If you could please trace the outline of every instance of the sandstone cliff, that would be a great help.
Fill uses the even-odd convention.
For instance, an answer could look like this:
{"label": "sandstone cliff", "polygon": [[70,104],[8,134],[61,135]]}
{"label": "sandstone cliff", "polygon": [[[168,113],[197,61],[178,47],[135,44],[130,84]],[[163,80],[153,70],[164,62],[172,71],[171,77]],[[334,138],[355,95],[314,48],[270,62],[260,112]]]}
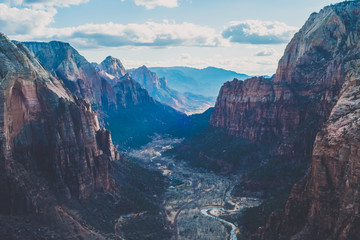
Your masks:
{"label": "sandstone cliff", "polygon": [[359,191],[360,137],[360,59],[354,59],[345,64],[346,80],[337,103],[333,109],[329,119],[316,137],[312,159],[311,167],[305,179],[295,185],[288,200],[283,217],[273,216],[264,230],[263,239],[357,239],[359,235],[359,202],[360,198]]}
{"label": "sandstone cliff", "polygon": [[115,95],[113,90],[109,83],[103,78],[99,74],[93,66],[81,55],[72,47],[67,43],[53,41],[48,43],[42,42],[25,42],[23,43],[39,60],[54,76],[59,78],[64,82],[66,87],[74,94],[81,98],[85,99],[91,103],[95,111],[102,112],[113,111],[117,107],[115,103]]}
{"label": "sandstone cliff", "polygon": [[235,80],[224,85],[221,90],[210,122],[213,126],[226,128],[229,134],[237,135],[253,141],[277,142],[281,144],[280,153],[299,156],[311,154],[312,144],[321,125],[328,117],[336,101],[345,77],[344,69],[346,62],[357,56],[358,52],[356,45],[358,41],[358,25],[353,17],[357,15],[355,6],[343,12],[340,8],[328,7],[317,14],[312,14],[306,23],[290,42],[285,51],[284,55],[280,60],[277,72],[272,79],[254,78],[241,82]]}
{"label": "sandstone cliff", "polygon": [[123,65],[119,59],[109,56],[105,59],[105,60],[98,65],[97,64],[96,69],[102,77],[106,79],[110,84],[115,85],[119,79],[125,75],[127,73]]}
{"label": "sandstone cliff", "polygon": [[126,74],[118,80],[117,84],[114,86],[114,90],[116,94],[116,101],[117,105],[126,108],[126,107],[140,105],[138,104],[150,103],[154,104],[155,102],[153,98],[149,95],[148,91],[141,86],[141,85],[131,78],[129,74]]}
{"label": "sandstone cliff", "polygon": [[63,83],[47,72],[33,55],[21,44],[14,44],[5,35],[0,34],[0,98],[2,103],[0,107],[0,140],[1,144],[0,155],[0,213],[45,213],[57,200],[74,199],[85,200],[98,191],[106,191],[110,189],[108,166],[110,160],[118,157],[114,149],[108,131],[100,130],[96,115],[91,110],[90,104],[74,96],[64,87]]}
{"label": "sandstone cliff", "polygon": [[[336,59],[341,65],[337,68],[332,67],[332,72],[319,71],[319,74],[325,74],[332,85],[337,81],[344,82],[337,101],[326,122],[318,133],[315,140],[310,169],[305,178],[293,187],[284,212],[278,212],[273,214],[264,228],[260,229],[258,238],[265,239],[337,239],[358,239],[360,234],[359,207],[360,196],[359,187],[360,132],[360,63],[359,48],[360,6],[358,2],[346,2],[327,7],[318,14],[313,14],[305,27],[310,23],[328,26],[330,19],[332,28],[327,30],[326,34],[335,35],[343,35],[339,42],[341,46]],[[285,67],[280,65],[276,81],[281,81],[289,76]],[[292,80],[296,82],[300,80],[293,77],[298,73],[293,73]],[[322,66],[318,65],[320,70],[325,70]],[[342,32],[347,35],[340,34],[337,29]],[[323,39],[325,46],[327,39]],[[293,49],[291,43],[288,48]],[[310,32],[315,28],[309,28]],[[299,49],[295,51],[298,55]],[[323,81],[321,85],[327,83]]]}

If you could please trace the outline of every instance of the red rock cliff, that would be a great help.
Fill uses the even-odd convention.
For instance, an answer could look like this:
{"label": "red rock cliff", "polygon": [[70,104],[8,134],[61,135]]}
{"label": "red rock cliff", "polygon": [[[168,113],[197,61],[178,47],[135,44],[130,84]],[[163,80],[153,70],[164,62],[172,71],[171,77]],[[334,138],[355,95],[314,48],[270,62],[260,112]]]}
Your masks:
{"label": "red rock cliff", "polygon": [[[343,48],[339,49],[337,61],[341,62],[341,76],[335,70],[329,75],[329,79],[344,82],[336,104],[332,109],[329,117],[317,135],[315,140],[310,169],[304,179],[293,187],[284,212],[273,213],[266,226],[259,231],[262,239],[270,240],[287,239],[328,239],[332,240],[359,239],[360,231],[359,205],[360,201],[360,187],[359,183],[360,175],[360,120],[360,57],[358,53],[360,48],[359,42],[360,16],[360,2],[345,2],[333,6],[327,7],[318,14],[310,17],[315,22],[320,20],[319,24],[323,24],[322,19],[328,18],[333,20],[333,30],[340,28],[347,32],[347,36],[342,39]],[[337,31],[331,33],[336,35]],[[281,73],[283,68],[279,68]]]}
{"label": "red rock cliff", "polygon": [[345,11],[332,7],[327,7],[319,13],[311,15],[309,19],[288,45],[283,56],[280,61],[276,74],[272,79],[254,78],[241,82],[236,80],[226,83],[220,91],[211,121],[213,126],[226,128],[229,134],[238,135],[251,140],[273,142],[277,140],[281,143],[280,152],[294,152],[300,154],[306,152],[309,156],[317,132],[321,125],[328,117],[332,108],[335,104],[342,85],[345,79],[344,69],[347,62],[358,55],[358,49],[355,47],[358,41],[358,26],[354,23],[358,8],[354,6]]}
{"label": "red rock cliff", "polygon": [[263,234],[263,239],[358,239],[360,232],[360,220],[359,216],[360,204],[359,184],[360,168],[360,73],[360,59],[355,59],[350,61],[345,65],[346,81],[342,89],[339,100],[333,109],[328,121],[317,135],[314,146],[311,167],[305,179],[299,183],[295,185],[287,202],[284,216],[279,218],[272,216]]}
{"label": "red rock cliff", "polygon": [[[115,157],[111,139],[107,138],[106,145],[96,139],[96,134],[101,135],[96,115],[91,110],[90,104],[73,96],[64,86],[62,82],[55,78],[48,72],[43,67],[23,45],[13,43],[4,35],[0,33],[0,103],[0,140],[1,144],[0,155],[0,213],[39,213],[47,210],[47,206],[54,204],[54,198],[71,198],[83,200],[88,198],[96,192],[109,190],[110,186],[109,182],[108,163]],[[106,148],[111,148],[107,152]]]}

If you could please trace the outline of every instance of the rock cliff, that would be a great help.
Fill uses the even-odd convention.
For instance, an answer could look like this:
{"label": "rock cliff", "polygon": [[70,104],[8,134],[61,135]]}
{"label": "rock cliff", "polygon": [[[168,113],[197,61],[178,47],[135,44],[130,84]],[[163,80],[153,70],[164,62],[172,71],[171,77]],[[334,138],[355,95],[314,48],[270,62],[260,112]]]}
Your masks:
{"label": "rock cliff", "polygon": [[96,69],[102,77],[106,79],[111,85],[115,85],[119,79],[125,75],[127,73],[123,65],[119,59],[109,56],[105,59],[105,60],[98,65],[97,64]]}
{"label": "rock cliff", "polygon": [[56,77],[62,80],[67,88],[74,94],[81,98],[85,99],[91,103],[95,111],[102,112],[113,111],[117,107],[115,103],[115,95],[111,86],[105,79],[101,77],[92,64],[90,63],[71,46],[67,43],[53,41],[48,43],[42,42],[25,42],[23,43],[39,60],[44,66],[48,70]]}
{"label": "rock cliff", "polygon": [[236,80],[226,83],[221,89],[211,121],[213,126],[226,128],[229,134],[236,135],[255,141],[275,142],[280,143],[279,151],[283,154],[292,154],[297,156],[310,155],[312,150],[312,145],[317,132],[322,124],[328,117],[332,108],[335,104],[342,85],[345,79],[344,67],[349,60],[357,57],[359,50],[355,47],[358,40],[358,26],[356,22],[356,6],[343,11],[335,7],[328,7],[317,13],[312,14],[309,19],[288,45],[283,56],[280,61],[276,74],[272,79],[252,78],[242,82]]}
{"label": "rock cliff", "polygon": [[[323,42],[325,50],[327,42],[337,42],[341,48],[336,49],[337,57],[324,67],[319,65],[319,74],[326,76],[323,81],[315,85],[316,88],[329,83],[344,82],[336,103],[332,109],[329,117],[318,133],[315,140],[310,169],[305,178],[294,186],[292,190],[284,211],[275,213],[271,216],[266,226],[259,231],[262,239],[330,239],[334,240],[345,239],[358,239],[360,233],[359,228],[359,189],[360,129],[360,64],[359,47],[360,7],[359,2],[346,2],[327,7],[317,14],[313,14],[305,25],[308,29],[299,31],[309,33],[318,29],[324,29],[323,34],[327,35],[329,39],[314,39],[315,42]],[[280,64],[276,80],[281,82],[285,78],[291,78],[295,83],[300,81],[296,71],[291,76],[286,69],[290,69],[291,65],[285,66]],[[301,51],[306,50],[296,48],[290,43],[288,50],[293,49],[295,54],[288,59],[296,59]],[[330,36],[342,36],[336,41]],[[330,97],[331,86],[325,98]],[[334,56],[334,52],[330,52],[325,55]],[[335,62],[342,62],[339,66],[334,65]],[[311,84],[310,75],[307,82]]]}
{"label": "rock cliff", "polygon": [[0,140],[1,144],[0,155],[0,213],[44,213],[48,211],[48,207],[55,204],[57,200],[74,199],[85,200],[98,191],[106,191],[110,189],[109,173],[108,168],[109,161],[118,157],[111,142],[108,131],[100,130],[96,115],[92,112],[90,104],[71,94],[58,79],[53,77],[22,44],[14,44],[4,35],[0,33],[0,98],[2,103],[0,107]]}
{"label": "rock cliff", "polygon": [[141,85],[131,78],[129,74],[126,74],[118,80],[117,84],[114,86],[114,90],[116,94],[116,101],[117,105],[122,107],[125,108],[130,106],[134,106],[145,103],[150,103],[154,104],[155,102],[153,98],[149,95],[148,91],[141,86]]}
{"label": "rock cliff", "polygon": [[296,184],[293,188],[286,206],[284,216],[280,217],[275,215],[270,219],[263,234],[263,239],[357,239],[359,233],[359,185],[360,133],[360,58],[348,62],[345,67],[346,75],[346,80],[337,103],[333,109],[329,119],[316,137],[310,170],[304,180]]}

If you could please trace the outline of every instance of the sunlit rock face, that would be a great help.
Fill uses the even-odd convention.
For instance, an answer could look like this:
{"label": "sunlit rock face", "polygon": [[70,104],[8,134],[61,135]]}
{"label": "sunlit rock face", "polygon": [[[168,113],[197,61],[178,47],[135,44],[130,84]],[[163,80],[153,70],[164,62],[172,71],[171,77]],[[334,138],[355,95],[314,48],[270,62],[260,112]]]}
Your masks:
{"label": "sunlit rock face", "polygon": [[110,189],[108,167],[109,161],[119,157],[113,146],[108,132],[99,130],[99,124],[96,116],[92,111],[89,103],[71,94],[58,79],[52,76],[22,44],[14,44],[4,35],[0,33],[0,103],[0,140],[1,144],[0,155],[0,213],[43,213],[48,211],[48,207],[55,204],[57,199],[74,199],[85,200],[98,191],[105,191]]}
{"label": "sunlit rock face", "polygon": [[115,101],[115,94],[111,86],[106,79],[102,78],[93,65],[90,63],[71,46],[67,43],[53,41],[48,43],[42,42],[24,42],[23,44],[36,56],[43,66],[55,76],[62,80],[67,88],[74,94],[80,98],[85,99],[90,102],[93,108],[98,112],[106,112],[116,110],[117,107]]}
{"label": "sunlit rock face", "polygon": [[127,73],[123,65],[119,59],[109,56],[106,59],[96,66],[96,68],[100,75],[108,81],[111,85],[115,85],[121,77],[125,76],[126,72]]}
{"label": "sunlit rock face", "polygon": [[[270,218],[266,226],[259,231],[258,239],[357,239],[360,233],[359,207],[360,197],[359,193],[360,141],[360,61],[359,50],[360,6],[358,2],[345,2],[336,5],[327,7],[317,14],[313,14],[300,32],[308,39],[313,36],[318,37],[313,40],[315,45],[322,44],[324,54],[331,60],[318,65],[319,71],[312,82],[309,74],[303,74],[303,78],[310,86],[314,81],[316,89],[320,89],[327,84],[331,83],[329,90],[325,91],[324,100],[331,98],[332,87],[338,82],[343,83],[341,90],[335,98],[337,100],[321,130],[317,133],[312,154],[311,167],[304,180],[296,184],[292,190],[283,213],[274,213]],[[294,54],[288,57],[288,65],[284,64],[284,57],[281,61],[275,81],[281,82],[288,78],[292,78],[292,83],[297,83],[301,81],[299,71],[288,73],[291,68],[291,63],[297,59],[302,59],[303,52],[310,51],[312,46],[302,45],[295,45],[291,42],[288,47]],[[315,81],[320,75],[324,75],[321,82]],[[294,39],[303,39],[297,34]],[[337,46],[334,50],[329,44]],[[303,68],[307,69],[307,65],[303,64]],[[324,35],[328,38],[319,38]],[[318,60],[322,63],[323,59]]]}
{"label": "sunlit rock face", "polygon": [[358,57],[358,42],[357,7],[355,3],[326,7],[319,13],[312,14],[309,19],[287,46],[284,55],[279,62],[276,74],[270,79],[265,79],[260,77],[248,79],[243,82],[235,80],[224,84],[218,97],[214,112],[211,118],[211,125],[218,127],[225,128],[229,134],[240,136],[253,141],[276,142],[280,143],[278,151],[282,154],[290,154],[296,156],[311,156],[312,146],[317,132],[329,116],[331,111],[337,100],[346,75],[345,68],[347,62]]}

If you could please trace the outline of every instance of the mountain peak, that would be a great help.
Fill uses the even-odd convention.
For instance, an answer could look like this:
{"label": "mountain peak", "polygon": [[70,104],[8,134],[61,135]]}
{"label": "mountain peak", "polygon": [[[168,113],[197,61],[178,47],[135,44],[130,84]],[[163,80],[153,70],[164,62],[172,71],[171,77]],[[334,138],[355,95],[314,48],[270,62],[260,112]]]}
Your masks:
{"label": "mountain peak", "polygon": [[109,56],[106,57],[105,60],[115,60],[117,59],[113,57],[109,55]]}
{"label": "mountain peak", "polygon": [[127,73],[123,65],[120,60],[114,57],[110,56],[106,57],[98,66],[99,74],[113,85],[115,85],[118,79],[122,77]]}
{"label": "mountain peak", "polygon": [[144,65],[142,65],[142,66],[138,68],[138,70],[147,71],[151,71]]}

